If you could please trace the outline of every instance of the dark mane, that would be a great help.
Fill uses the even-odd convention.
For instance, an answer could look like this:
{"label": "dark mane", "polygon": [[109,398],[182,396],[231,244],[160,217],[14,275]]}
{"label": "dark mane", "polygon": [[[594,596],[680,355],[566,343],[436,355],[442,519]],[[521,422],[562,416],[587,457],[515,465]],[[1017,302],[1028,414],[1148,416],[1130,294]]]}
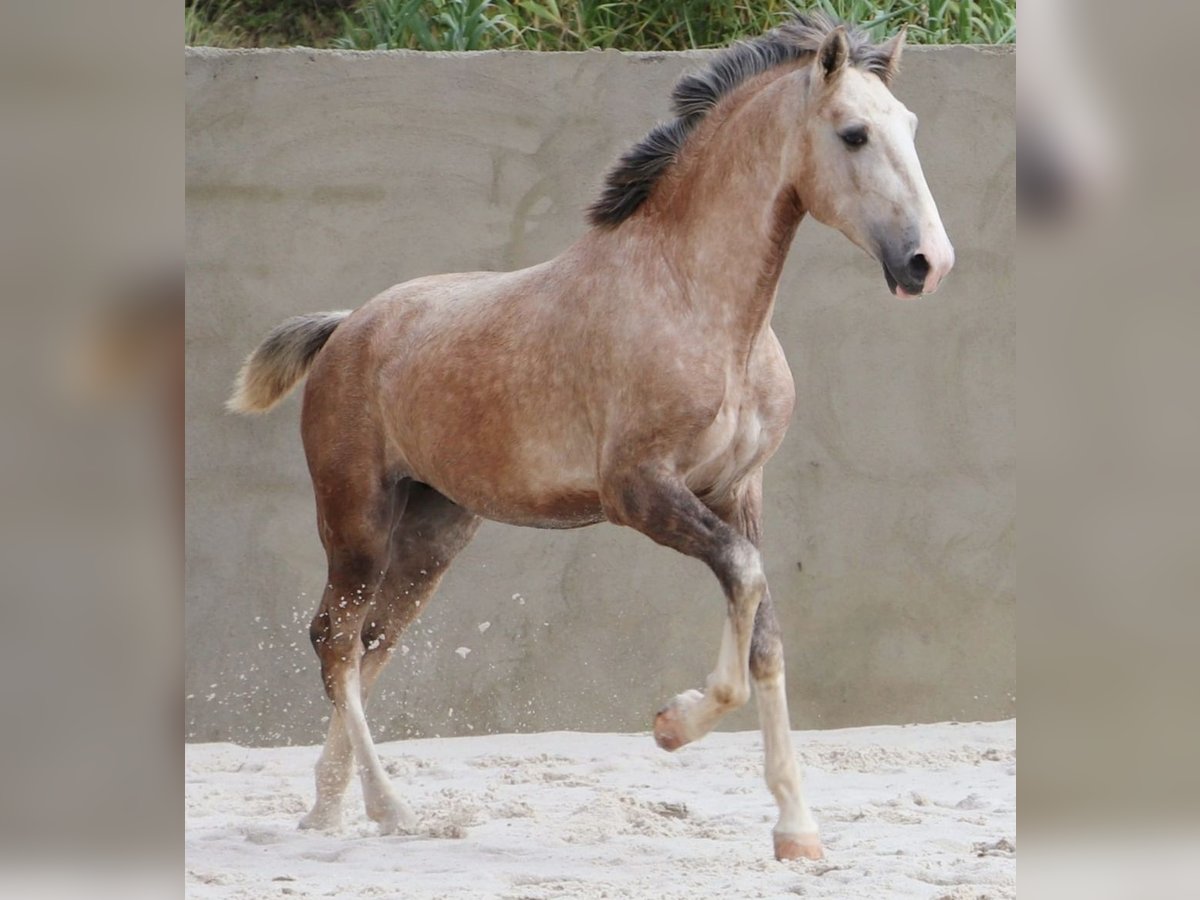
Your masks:
{"label": "dark mane", "polygon": [[629,218],[647,198],[660,177],[676,159],[687,138],[704,116],[726,96],[747,80],[783,64],[800,61],[817,51],[825,37],[838,26],[845,26],[849,48],[849,63],[888,80],[890,48],[873,44],[866,33],[820,12],[801,15],[753,40],[738,43],[721,52],[705,70],[684,75],[672,91],[672,107],[676,118],[658,125],[643,139],[623,155],[608,173],[600,196],[587,210],[588,222],[594,226],[612,228]]}

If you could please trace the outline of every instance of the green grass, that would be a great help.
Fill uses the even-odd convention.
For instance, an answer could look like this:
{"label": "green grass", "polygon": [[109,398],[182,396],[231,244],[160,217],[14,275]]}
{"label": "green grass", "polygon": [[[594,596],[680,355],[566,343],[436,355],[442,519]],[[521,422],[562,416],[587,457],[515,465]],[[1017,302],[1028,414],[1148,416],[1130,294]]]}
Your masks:
{"label": "green grass", "polygon": [[799,10],[821,9],[862,26],[879,40],[906,23],[911,44],[1008,43],[1016,40],[1016,0],[797,0],[550,0],[191,0],[186,8],[187,43],[220,46],[284,46],[292,44],[359,49],[474,50],[500,48],[540,50],[581,50],[595,48],[654,51],[720,47],[740,38],[758,35]]}
{"label": "green grass", "polygon": [[237,47],[245,45],[246,35],[243,29],[236,24],[237,10],[230,10],[231,0],[210,0],[210,2],[198,2],[185,7],[185,44],[196,46]]}
{"label": "green grass", "polygon": [[279,47],[300,45],[326,48],[343,32],[342,15],[358,7],[358,0],[185,0],[185,21],[187,44],[233,47]]}

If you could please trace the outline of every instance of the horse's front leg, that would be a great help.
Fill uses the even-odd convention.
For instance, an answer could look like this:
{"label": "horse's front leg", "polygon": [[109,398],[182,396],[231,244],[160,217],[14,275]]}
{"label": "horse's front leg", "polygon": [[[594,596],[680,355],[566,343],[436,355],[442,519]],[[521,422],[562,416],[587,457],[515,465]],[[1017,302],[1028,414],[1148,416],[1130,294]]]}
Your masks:
{"label": "horse's front leg", "polygon": [[706,562],[720,581],[727,598],[727,616],[716,666],[708,678],[704,692],[692,690],[676,696],[656,717],[654,731],[659,746],[672,751],[708,733],[723,715],[747,702],[753,672],[764,739],[767,783],[781,810],[774,833],[775,853],[778,859],[821,858],[822,850],[815,822],[803,799],[799,769],[792,747],[784,683],[782,644],[758,550],[761,516],[761,472],[752,477],[719,515],[705,505],[675,476],[656,470],[642,470],[606,481],[605,508],[610,520],[636,528],[658,542]]}
{"label": "horse's front leg", "polygon": [[656,741],[663,749],[674,750],[706,734],[728,712],[743,705],[750,697],[749,659],[756,612],[767,587],[758,550],[753,543],[702,503],[674,473],[658,469],[643,468],[606,478],[602,497],[609,520],[633,527],[659,543],[708,563],[723,587],[727,600],[727,613],[716,666],[708,677],[704,691],[691,690],[674,697],[656,716],[654,730]]}
{"label": "horse's front leg", "polygon": [[[803,796],[801,771],[797,761],[792,742],[786,693],[784,658],[781,633],[770,594],[767,589],[760,602],[755,616],[750,651],[749,666],[754,686],[764,745],[765,780],[779,807],[780,815],[774,831],[775,854],[778,859],[821,858],[823,853],[817,824]],[[725,518],[757,547],[761,541],[761,495],[762,469],[748,480],[725,514]]]}
{"label": "horse's front leg", "polygon": [[755,622],[750,661],[764,746],[765,780],[779,807],[780,815],[773,832],[776,857],[781,860],[800,858],[820,859],[824,854],[817,824],[804,798],[801,773],[792,743],[786,694],[782,641],[771,598],[768,592],[760,603]]}

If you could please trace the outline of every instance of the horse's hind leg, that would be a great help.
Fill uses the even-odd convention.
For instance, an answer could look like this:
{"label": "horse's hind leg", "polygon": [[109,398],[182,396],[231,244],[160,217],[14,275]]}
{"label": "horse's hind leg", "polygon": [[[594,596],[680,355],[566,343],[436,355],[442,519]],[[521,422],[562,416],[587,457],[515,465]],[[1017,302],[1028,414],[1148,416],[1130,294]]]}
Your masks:
{"label": "horse's hind leg", "polygon": [[316,766],[315,775],[317,799],[312,808],[301,820],[299,824],[301,829],[336,829],[342,822],[342,802],[352,774],[353,751],[339,712],[334,708],[330,717],[330,724],[323,750]]}
{"label": "horse's hind leg", "polygon": [[[427,604],[451,560],[476,532],[480,520],[424,484],[404,482],[406,503],[396,503],[403,510],[391,533],[388,569],[362,622],[360,634],[361,653],[360,674],[361,695],[364,706],[371,689],[394,652],[400,635]],[[332,827],[340,821],[342,800],[352,773],[353,751],[341,716],[335,708],[326,745],[317,767],[317,804],[301,823],[303,827]],[[364,797],[370,817],[386,825],[389,818],[388,792],[372,792],[364,769]]]}
{"label": "horse's hind leg", "polygon": [[362,664],[362,677],[368,691],[395,652],[399,636],[427,605],[453,559],[466,545],[478,530],[481,518],[458,506],[428,485],[413,481],[404,512],[392,534],[389,566],[374,609],[364,625],[362,636],[365,652]]}
{"label": "horse's hind leg", "polygon": [[[300,827],[306,829],[328,829],[337,827],[341,824],[343,800],[353,773],[354,750],[341,712],[335,701],[331,711],[329,728],[325,744],[315,769],[316,800],[312,809],[300,822]],[[381,668],[371,662],[374,654],[370,645],[364,642],[359,669],[361,703],[365,709],[370,692]],[[329,620],[323,604],[313,622],[313,641],[318,653],[327,637]],[[381,617],[380,604],[387,576],[376,592],[375,600],[364,610],[362,629],[371,627],[376,619]],[[393,504],[393,518],[403,508],[410,484],[406,481],[397,486]]]}
{"label": "horse's hind leg", "polygon": [[320,660],[324,687],[333,705],[329,736],[316,771],[318,802],[301,824],[308,827],[326,827],[336,823],[353,758],[359,765],[369,810],[386,833],[416,824],[410,809],[396,796],[378,758],[364,715],[365,683],[360,672],[364,649],[360,636],[368,616],[374,607],[390,560],[390,537],[407,495],[407,484],[395,489],[372,472],[359,476],[351,466],[344,473],[331,466],[329,471],[314,471],[314,487],[318,504],[318,523],[328,559],[328,576],[321,603],[310,627],[310,636]]}
{"label": "horse's hind leg", "polygon": [[[341,714],[335,705],[331,711],[330,724],[325,744],[317,764],[315,775],[317,799],[312,809],[300,822],[300,827],[306,829],[329,829],[338,827],[342,820],[343,801],[353,773],[354,752]],[[378,652],[378,647],[364,636],[364,651],[360,666],[361,701],[365,710],[371,690],[383,667],[379,660],[391,654]],[[382,614],[374,607],[367,615],[364,629],[372,629]]]}

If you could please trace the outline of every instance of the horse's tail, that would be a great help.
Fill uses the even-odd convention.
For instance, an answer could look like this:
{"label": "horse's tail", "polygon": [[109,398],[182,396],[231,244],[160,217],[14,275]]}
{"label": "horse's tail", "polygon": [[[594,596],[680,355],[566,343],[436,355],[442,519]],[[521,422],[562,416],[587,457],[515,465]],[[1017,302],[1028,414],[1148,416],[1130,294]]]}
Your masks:
{"label": "horse's tail", "polygon": [[238,374],[233,394],[225,406],[230,412],[247,414],[266,412],[275,406],[304,377],[317,354],[350,311],[344,310],[298,316],[288,319],[277,326],[249,356]]}

